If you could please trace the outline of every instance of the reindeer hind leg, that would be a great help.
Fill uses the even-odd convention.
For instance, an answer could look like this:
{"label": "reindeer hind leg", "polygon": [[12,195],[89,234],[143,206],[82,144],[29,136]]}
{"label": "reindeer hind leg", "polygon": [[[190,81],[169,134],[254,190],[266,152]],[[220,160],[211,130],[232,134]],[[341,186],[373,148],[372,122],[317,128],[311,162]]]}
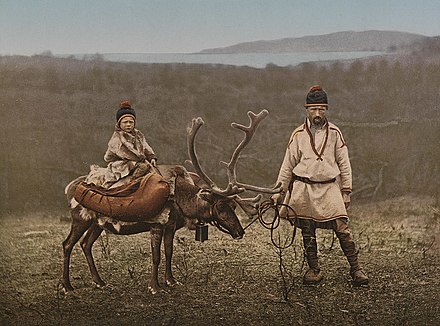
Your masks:
{"label": "reindeer hind leg", "polygon": [[81,240],[80,244],[87,261],[92,278],[93,282],[99,287],[105,286],[105,282],[101,278],[97,270],[92,253],[92,247],[94,243],[99,237],[103,230],[97,223],[93,223],[88,229],[83,239]]}

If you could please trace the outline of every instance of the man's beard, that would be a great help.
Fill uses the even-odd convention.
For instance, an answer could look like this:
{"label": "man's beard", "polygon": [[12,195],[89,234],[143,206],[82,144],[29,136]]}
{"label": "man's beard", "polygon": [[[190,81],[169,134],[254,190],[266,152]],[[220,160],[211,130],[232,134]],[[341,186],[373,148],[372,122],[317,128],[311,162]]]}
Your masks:
{"label": "man's beard", "polygon": [[320,117],[314,117],[312,121],[314,125],[321,126],[324,124],[324,119]]}

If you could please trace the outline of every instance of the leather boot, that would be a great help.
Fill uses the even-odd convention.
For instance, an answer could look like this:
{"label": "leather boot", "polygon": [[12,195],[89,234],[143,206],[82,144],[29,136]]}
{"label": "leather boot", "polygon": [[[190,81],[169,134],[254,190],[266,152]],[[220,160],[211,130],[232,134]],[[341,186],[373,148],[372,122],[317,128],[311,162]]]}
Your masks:
{"label": "leather boot", "polygon": [[315,284],[320,282],[323,278],[322,274],[321,274],[317,256],[317,246],[316,237],[308,236],[303,234],[304,252],[309,268],[306,272],[303,277],[303,284]]}
{"label": "leather boot", "polygon": [[323,278],[322,274],[320,271],[320,269],[315,269],[309,268],[306,272],[303,277],[303,284],[308,285],[316,284],[320,282]]}
{"label": "leather boot", "polygon": [[352,279],[352,283],[355,287],[356,286],[368,285],[369,281],[368,277],[367,276],[361,268],[350,272]]}
{"label": "leather boot", "polygon": [[350,274],[352,278],[352,284],[355,286],[367,285],[369,283],[369,279],[362,269],[358,261],[358,252],[356,248],[355,244],[351,237],[346,237],[342,236],[339,238],[341,247],[350,265]]}

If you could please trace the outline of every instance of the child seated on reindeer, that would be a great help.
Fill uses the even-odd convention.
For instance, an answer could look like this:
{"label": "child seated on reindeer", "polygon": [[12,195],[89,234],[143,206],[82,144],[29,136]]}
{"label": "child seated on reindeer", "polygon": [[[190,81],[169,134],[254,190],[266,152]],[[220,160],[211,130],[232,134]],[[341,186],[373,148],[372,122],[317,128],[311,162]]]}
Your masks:
{"label": "child seated on reindeer", "polygon": [[120,107],[116,113],[116,123],[114,132],[108,143],[108,148],[104,156],[104,160],[108,163],[107,167],[101,167],[97,165],[92,165],[91,170],[85,181],[87,183],[92,183],[98,186],[109,189],[124,185],[135,179],[148,173],[152,166],[156,167],[157,158],[151,146],[148,144],[144,135],[141,131],[135,128],[136,114],[129,101],[125,100],[120,103]]}

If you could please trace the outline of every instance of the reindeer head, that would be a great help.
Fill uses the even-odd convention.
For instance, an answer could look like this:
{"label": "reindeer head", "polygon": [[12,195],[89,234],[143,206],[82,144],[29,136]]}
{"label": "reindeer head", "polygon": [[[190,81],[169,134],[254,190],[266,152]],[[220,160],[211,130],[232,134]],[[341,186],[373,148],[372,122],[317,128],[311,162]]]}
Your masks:
{"label": "reindeer head", "polygon": [[230,234],[235,239],[239,239],[243,238],[245,232],[235,212],[237,205],[233,200],[222,195],[219,195],[208,190],[202,188],[198,195],[199,195],[200,200],[204,202],[206,208],[205,214],[199,215],[199,221],[205,222],[215,226],[221,231]]}
{"label": "reindeer head", "polygon": [[[237,181],[236,172],[236,165],[241,152],[250,141],[254,134],[259,124],[269,113],[267,110],[262,110],[259,114],[255,114],[249,110],[248,115],[250,122],[250,126],[245,126],[233,122],[231,126],[244,132],[245,134],[243,139],[235,149],[229,162],[222,161],[221,164],[226,167],[229,182],[225,189],[221,189],[204,171],[201,166],[195,148],[195,138],[197,133],[204,122],[200,117],[192,120],[192,126],[187,130],[188,134],[187,139],[188,151],[192,165],[196,173],[191,175],[196,185],[205,190],[210,194],[204,199],[212,204],[211,209],[212,222],[220,229],[225,229],[232,235],[231,230],[241,238],[245,231],[240,226],[241,230],[237,231],[235,220],[239,221],[235,213],[236,204],[238,204],[248,216],[252,217],[256,215],[258,210],[258,204],[262,197],[261,193],[275,194],[281,190],[280,183],[270,188],[261,187],[242,183]],[[243,198],[238,195],[247,190],[259,193],[258,195],[252,198]],[[242,235],[240,236],[242,230]]]}

